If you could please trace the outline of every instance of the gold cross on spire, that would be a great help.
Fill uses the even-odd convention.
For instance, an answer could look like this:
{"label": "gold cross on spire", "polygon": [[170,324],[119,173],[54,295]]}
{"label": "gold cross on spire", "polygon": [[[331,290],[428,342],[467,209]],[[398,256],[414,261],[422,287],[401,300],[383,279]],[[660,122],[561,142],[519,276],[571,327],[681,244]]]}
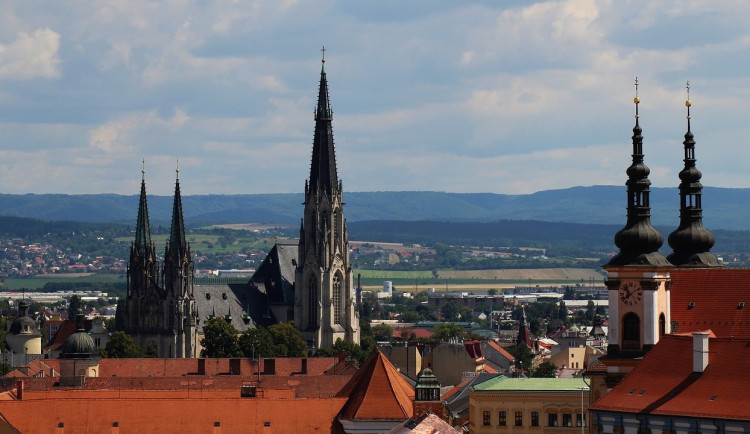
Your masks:
{"label": "gold cross on spire", "polygon": [[179,181],[179,171],[180,173],[179,166],[179,158],[177,158],[176,165],[176,176]]}
{"label": "gold cross on spire", "polygon": [[142,161],[142,175],[145,176],[145,158],[143,158]]}
{"label": "gold cross on spire", "polygon": [[690,84],[688,80],[686,83],[687,99],[685,103],[685,104],[687,108],[687,119],[689,120],[691,119],[690,112],[691,103],[690,98]]}
{"label": "gold cross on spire", "polygon": [[324,45],[323,45],[321,50],[322,54],[322,62],[325,62],[325,52],[326,50]]}

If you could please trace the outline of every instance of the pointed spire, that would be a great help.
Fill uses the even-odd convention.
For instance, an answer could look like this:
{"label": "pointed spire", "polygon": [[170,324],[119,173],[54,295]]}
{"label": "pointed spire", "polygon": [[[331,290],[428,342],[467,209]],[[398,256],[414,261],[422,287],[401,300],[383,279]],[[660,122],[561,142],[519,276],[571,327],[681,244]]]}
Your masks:
{"label": "pointed spire", "polygon": [[621,251],[606,264],[610,266],[638,265],[665,266],[670,264],[658,251],[663,243],[663,236],[650,224],[650,204],[649,200],[650,190],[649,169],[644,163],[642,130],[639,124],[639,114],[638,79],[635,78],[635,125],[633,129],[632,144],[632,164],[627,170],[628,179],[626,183],[627,189],[627,223],[615,236],[615,243]]}
{"label": "pointed spire", "polygon": [[136,234],[134,244],[136,251],[144,255],[148,246],[151,246],[151,241],[149,220],[147,202],[145,179],[145,159],[143,160],[142,175],[142,179],[139,205],[136,228]]}
{"label": "pointed spire", "polygon": [[690,123],[690,83],[686,82],[687,98],[685,103],[687,110],[687,131],[684,137],[684,168],[679,174],[681,182],[679,187],[680,195],[680,226],[669,235],[668,241],[674,252],[668,256],[668,260],[676,266],[695,267],[717,267],[721,265],[717,257],[709,252],[715,241],[713,234],[704,227],[702,220],[702,210],[701,199],[702,195],[701,172],[696,168],[695,147],[695,142]]}
{"label": "pointed spire", "polygon": [[176,178],[174,199],[173,204],[172,219],[170,233],[170,237],[167,250],[173,254],[181,257],[183,253],[187,250],[187,243],[185,235],[184,223],[179,180],[179,167],[176,168]]}
{"label": "pointed spire", "polygon": [[337,188],[338,184],[332,127],[332,111],[330,107],[325,66],[325,48],[322,48],[323,53],[318,100],[315,116],[315,129],[309,186],[312,191],[331,191]]}

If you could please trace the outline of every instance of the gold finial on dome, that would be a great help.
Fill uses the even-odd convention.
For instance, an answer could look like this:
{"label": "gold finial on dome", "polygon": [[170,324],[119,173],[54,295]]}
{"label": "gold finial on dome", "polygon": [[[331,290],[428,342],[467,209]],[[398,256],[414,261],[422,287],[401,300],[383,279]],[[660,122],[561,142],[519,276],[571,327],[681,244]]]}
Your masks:
{"label": "gold finial on dome", "polygon": [[690,84],[688,80],[686,83],[687,98],[685,104],[687,108],[687,117],[685,117],[689,120],[691,119],[690,112],[691,103],[690,98]]}
{"label": "gold finial on dome", "polygon": [[639,84],[638,77],[636,77],[635,80],[635,92],[634,103],[636,106],[636,111],[635,118],[637,119],[639,118],[638,109],[638,105],[640,102],[640,100],[638,96],[638,88]]}

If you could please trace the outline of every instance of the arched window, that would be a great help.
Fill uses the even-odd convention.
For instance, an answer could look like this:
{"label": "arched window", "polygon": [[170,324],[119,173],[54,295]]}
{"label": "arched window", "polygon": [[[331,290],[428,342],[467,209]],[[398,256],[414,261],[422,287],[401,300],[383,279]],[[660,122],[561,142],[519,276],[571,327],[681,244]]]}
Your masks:
{"label": "arched window", "polygon": [[663,337],[666,333],[666,326],[665,315],[662,313],[659,318],[659,338]]}
{"label": "arched window", "polygon": [[318,326],[318,312],[317,308],[318,304],[318,287],[316,278],[317,277],[313,274],[309,276],[308,287],[308,324],[311,326]]}
{"label": "arched window", "polygon": [[640,340],[640,322],[639,317],[635,313],[629,312],[623,318],[622,351],[638,351],[641,349]]}
{"label": "arched window", "polygon": [[336,273],[333,278],[332,295],[333,310],[334,324],[341,324],[341,283],[342,279],[340,273]]}

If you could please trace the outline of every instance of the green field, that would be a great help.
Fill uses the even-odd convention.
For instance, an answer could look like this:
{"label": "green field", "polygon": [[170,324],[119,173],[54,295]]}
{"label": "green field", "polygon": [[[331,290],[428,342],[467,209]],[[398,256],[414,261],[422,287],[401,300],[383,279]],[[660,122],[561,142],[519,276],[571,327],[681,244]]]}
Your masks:
{"label": "green field", "polygon": [[3,280],[0,284],[0,289],[14,291],[23,289],[36,290],[41,290],[47,282],[81,282],[104,283],[111,283],[126,282],[125,275],[103,274],[94,274],[83,276],[79,274],[70,273],[61,275],[61,277],[55,277],[51,276],[28,278],[10,278]]}

